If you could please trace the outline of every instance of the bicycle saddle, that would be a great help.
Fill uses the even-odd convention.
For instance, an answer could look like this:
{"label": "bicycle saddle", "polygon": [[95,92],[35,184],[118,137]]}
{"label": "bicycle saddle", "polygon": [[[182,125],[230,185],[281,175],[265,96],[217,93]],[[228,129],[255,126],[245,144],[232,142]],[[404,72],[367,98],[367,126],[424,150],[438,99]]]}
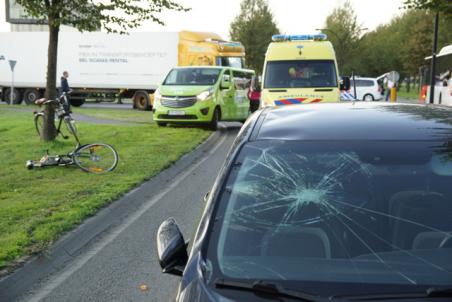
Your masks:
{"label": "bicycle saddle", "polygon": [[41,98],[37,100],[36,99],[35,104],[39,106],[43,105],[46,101],[46,100],[45,98]]}

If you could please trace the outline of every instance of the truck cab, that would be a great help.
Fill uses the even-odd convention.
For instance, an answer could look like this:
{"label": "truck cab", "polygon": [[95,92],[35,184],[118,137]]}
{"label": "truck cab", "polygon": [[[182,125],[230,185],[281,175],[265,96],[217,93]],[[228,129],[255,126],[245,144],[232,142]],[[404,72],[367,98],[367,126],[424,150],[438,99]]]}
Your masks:
{"label": "truck cab", "polygon": [[275,106],[324,102],[338,102],[340,98],[339,80],[337,64],[335,53],[331,42],[326,41],[327,36],[323,34],[315,35],[276,35],[272,37],[273,42],[269,46],[265,58],[262,83],[263,87],[262,92],[262,106]]}
{"label": "truck cab", "polygon": [[179,34],[179,45],[178,66],[224,66],[236,68],[244,68],[245,48],[240,42],[229,42],[222,39],[218,34],[206,32],[197,32],[181,31]]}

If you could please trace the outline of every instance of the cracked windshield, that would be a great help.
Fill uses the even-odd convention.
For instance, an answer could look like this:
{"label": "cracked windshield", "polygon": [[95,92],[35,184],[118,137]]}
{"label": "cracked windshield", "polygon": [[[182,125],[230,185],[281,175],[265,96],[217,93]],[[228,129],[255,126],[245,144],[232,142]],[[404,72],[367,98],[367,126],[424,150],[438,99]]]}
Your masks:
{"label": "cracked windshield", "polygon": [[262,141],[250,144],[242,150],[227,183],[221,200],[222,204],[218,219],[223,221],[217,238],[218,246],[216,252],[210,251],[211,261],[217,261],[222,274],[228,277],[273,280],[300,280],[421,285],[433,283],[448,286],[452,277],[452,255],[445,247],[452,247],[452,240],[449,232],[452,228],[452,205],[450,201],[452,194],[452,153],[436,143],[403,142],[377,143],[283,142]]}
{"label": "cracked windshield", "polygon": [[338,302],[365,301],[452,302],[452,0],[0,0],[0,302],[161,302],[269,302],[273,301]]}

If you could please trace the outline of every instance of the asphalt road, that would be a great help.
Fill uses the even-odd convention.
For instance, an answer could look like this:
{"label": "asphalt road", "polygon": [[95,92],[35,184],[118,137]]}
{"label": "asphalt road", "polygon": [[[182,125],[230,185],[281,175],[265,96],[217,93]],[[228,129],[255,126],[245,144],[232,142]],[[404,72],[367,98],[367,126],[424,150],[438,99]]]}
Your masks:
{"label": "asphalt road", "polygon": [[[132,212],[116,224],[110,227],[92,240],[74,257],[62,265],[57,263],[49,264],[61,268],[38,282],[21,294],[20,301],[167,301],[174,296],[179,278],[162,274],[158,262],[155,241],[156,232],[161,222],[168,217],[174,216],[187,240],[192,238],[203,208],[203,197],[210,189],[241,124],[231,124],[224,129],[216,133],[216,137],[211,139],[210,145],[204,146],[204,150],[198,150],[194,159],[185,159],[186,163],[184,167],[172,166],[173,172],[164,173],[159,179],[150,181],[134,191],[122,201],[124,209]],[[93,218],[90,222],[96,224],[96,219],[116,219],[108,214]],[[83,236],[73,236],[69,233],[69,239],[82,240]],[[26,285],[27,274],[17,277]],[[127,197],[132,201],[130,207],[126,208]],[[18,290],[17,283],[8,290]]]}
{"label": "asphalt road", "polygon": [[99,108],[118,109],[133,109],[133,104],[128,102],[121,104],[119,104],[115,102],[103,102],[99,103],[93,102],[87,102],[82,105],[83,108]]}

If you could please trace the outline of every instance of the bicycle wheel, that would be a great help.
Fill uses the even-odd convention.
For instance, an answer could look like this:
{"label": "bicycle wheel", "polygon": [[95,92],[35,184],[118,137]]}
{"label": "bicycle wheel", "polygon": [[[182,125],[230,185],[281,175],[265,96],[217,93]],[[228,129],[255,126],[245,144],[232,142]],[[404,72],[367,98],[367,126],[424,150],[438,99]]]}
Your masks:
{"label": "bicycle wheel", "polygon": [[118,160],[118,155],[115,149],[111,146],[107,144],[101,143],[95,143],[93,144],[84,145],[75,150],[72,156],[76,165],[86,172],[89,172],[99,174],[105,173],[113,170],[117,166]]}
{"label": "bicycle wheel", "polygon": [[39,112],[34,115],[34,122],[36,130],[38,134],[38,136],[41,136],[43,129],[44,118],[44,114],[41,112]]}
{"label": "bicycle wheel", "polygon": [[67,117],[64,117],[64,121],[66,125],[68,132],[72,134],[73,136],[77,136],[77,128],[75,122],[76,121],[69,116],[65,116]]}

